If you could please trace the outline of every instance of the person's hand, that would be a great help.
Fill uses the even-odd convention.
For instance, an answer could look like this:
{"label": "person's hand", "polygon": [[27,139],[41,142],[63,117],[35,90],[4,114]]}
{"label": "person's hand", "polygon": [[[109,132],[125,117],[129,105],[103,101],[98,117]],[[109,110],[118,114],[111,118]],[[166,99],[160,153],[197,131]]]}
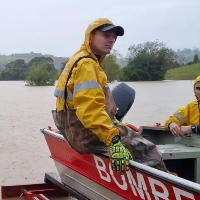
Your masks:
{"label": "person's hand", "polygon": [[170,130],[174,136],[182,136],[183,134],[183,133],[180,126],[173,122],[169,125]]}
{"label": "person's hand", "polygon": [[110,148],[111,164],[112,170],[117,172],[121,172],[119,173],[124,174],[125,171],[129,171],[129,159],[133,159],[128,149],[127,150],[119,140],[118,142],[114,144],[112,142],[111,144],[109,148]]}
{"label": "person's hand", "polygon": [[184,136],[185,135],[186,135],[192,132],[191,130],[191,126],[181,126],[181,130]]}

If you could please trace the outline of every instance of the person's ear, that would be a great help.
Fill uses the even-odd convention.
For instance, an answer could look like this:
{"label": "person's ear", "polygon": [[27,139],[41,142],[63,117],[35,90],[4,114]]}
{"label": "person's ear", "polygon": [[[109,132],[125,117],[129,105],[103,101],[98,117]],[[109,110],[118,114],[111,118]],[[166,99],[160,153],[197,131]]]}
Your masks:
{"label": "person's ear", "polygon": [[90,34],[89,41],[90,45],[93,41],[94,39],[94,34]]}

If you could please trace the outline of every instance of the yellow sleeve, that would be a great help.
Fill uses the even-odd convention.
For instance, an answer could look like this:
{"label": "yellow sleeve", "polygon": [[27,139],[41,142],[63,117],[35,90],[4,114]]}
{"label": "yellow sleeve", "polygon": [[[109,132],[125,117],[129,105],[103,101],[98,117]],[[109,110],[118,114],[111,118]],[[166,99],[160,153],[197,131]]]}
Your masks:
{"label": "yellow sleeve", "polygon": [[113,126],[112,121],[108,115],[105,110],[105,96],[102,88],[98,82],[97,73],[93,62],[85,59],[81,64],[77,66],[74,75],[74,92],[73,97],[74,107],[76,110],[76,114],[78,118],[81,122],[85,128],[90,129],[93,133],[97,135],[101,141],[105,143],[108,147],[110,144],[112,139],[115,135],[119,134],[119,130]]}
{"label": "yellow sleeve", "polygon": [[184,108],[180,108],[172,115],[165,121],[164,125],[165,129],[169,129],[169,127],[168,127],[170,123],[174,122],[180,126],[187,125],[187,123],[188,119],[187,121],[188,115],[189,105],[188,105]]}

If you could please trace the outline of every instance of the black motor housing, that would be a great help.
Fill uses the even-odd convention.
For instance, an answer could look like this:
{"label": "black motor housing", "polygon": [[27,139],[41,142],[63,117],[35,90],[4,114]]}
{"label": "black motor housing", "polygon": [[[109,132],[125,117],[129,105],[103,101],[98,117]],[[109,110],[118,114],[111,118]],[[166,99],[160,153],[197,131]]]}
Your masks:
{"label": "black motor housing", "polygon": [[111,92],[113,96],[115,103],[118,109],[116,116],[117,120],[122,121],[122,120],[127,113],[130,109],[133,103],[134,103],[135,97],[135,90],[131,87],[124,83],[120,83],[111,90]]}

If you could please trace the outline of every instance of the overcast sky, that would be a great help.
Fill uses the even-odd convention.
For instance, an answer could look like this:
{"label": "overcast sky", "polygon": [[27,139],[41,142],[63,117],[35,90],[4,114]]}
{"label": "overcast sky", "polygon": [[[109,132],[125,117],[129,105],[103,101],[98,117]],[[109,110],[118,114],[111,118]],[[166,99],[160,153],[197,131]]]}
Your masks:
{"label": "overcast sky", "polygon": [[79,48],[83,41],[85,30],[90,22],[100,17],[107,17],[116,24],[124,27],[125,31],[125,35],[119,38],[114,47],[122,54],[126,55],[128,47],[133,44],[142,43],[148,41],[154,41],[157,39],[161,42],[166,43],[168,47],[175,49],[200,47],[200,0],[110,0],[35,0],[0,0],[0,53],[3,54],[35,52],[45,54],[52,54],[56,56],[60,56],[67,57],[72,55]]}

